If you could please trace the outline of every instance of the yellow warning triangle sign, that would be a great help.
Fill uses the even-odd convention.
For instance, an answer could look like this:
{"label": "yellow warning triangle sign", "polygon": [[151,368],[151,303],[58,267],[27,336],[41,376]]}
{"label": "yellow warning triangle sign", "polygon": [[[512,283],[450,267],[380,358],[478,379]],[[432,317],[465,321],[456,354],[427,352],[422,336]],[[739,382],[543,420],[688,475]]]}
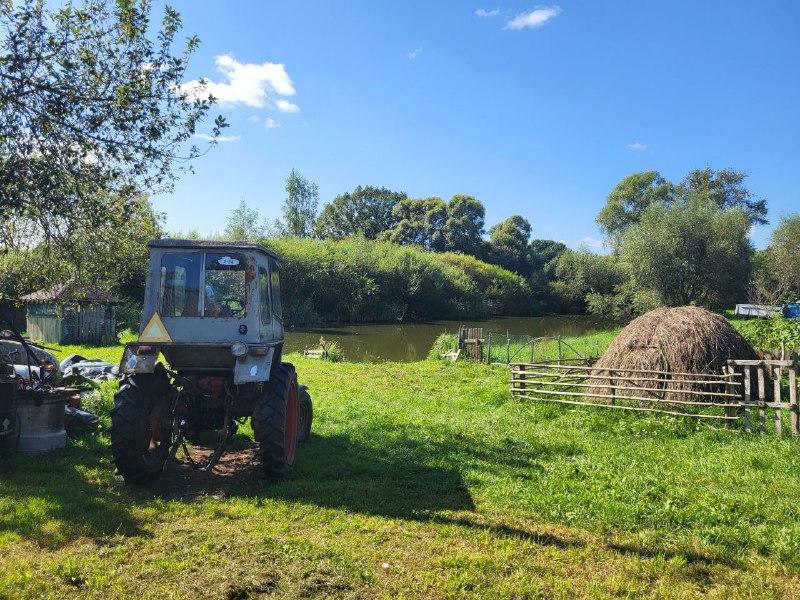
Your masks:
{"label": "yellow warning triangle sign", "polygon": [[171,338],[158,313],[155,312],[143,330],[139,338],[139,342],[172,342]]}

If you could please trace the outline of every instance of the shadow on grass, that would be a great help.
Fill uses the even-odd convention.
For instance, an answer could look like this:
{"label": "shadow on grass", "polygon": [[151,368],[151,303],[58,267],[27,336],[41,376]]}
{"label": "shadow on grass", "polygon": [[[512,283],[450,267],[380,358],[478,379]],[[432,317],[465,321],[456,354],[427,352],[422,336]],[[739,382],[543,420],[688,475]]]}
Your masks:
{"label": "shadow on grass", "polygon": [[80,536],[98,539],[116,535],[144,535],[141,524],[131,513],[128,496],[113,477],[113,465],[108,447],[91,435],[86,435],[75,444],[71,443],[65,450],[42,455],[25,456],[17,454],[0,466],[0,537],[9,534],[29,540],[43,547],[56,548]]}

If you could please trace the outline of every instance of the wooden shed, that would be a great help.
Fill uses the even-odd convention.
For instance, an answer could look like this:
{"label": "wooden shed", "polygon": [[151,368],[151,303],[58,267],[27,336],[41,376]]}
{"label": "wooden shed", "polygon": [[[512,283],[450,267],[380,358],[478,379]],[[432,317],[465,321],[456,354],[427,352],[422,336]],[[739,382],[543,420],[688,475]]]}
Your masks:
{"label": "wooden shed", "polygon": [[116,336],[115,306],[120,304],[120,300],[111,294],[97,290],[88,289],[73,282],[67,282],[22,296],[21,300],[26,303],[27,335],[31,339],[60,344],[108,344],[114,341]]}

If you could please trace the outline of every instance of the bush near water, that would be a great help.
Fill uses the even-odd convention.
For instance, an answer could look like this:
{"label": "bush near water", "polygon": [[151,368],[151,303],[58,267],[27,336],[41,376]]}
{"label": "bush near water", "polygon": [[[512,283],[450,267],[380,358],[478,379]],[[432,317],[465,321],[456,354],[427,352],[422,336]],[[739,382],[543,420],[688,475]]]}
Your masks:
{"label": "bush near water", "polygon": [[404,246],[355,237],[339,241],[304,238],[265,239],[261,241],[281,255],[281,278],[284,316],[288,325],[302,325],[326,322],[373,322],[479,318],[493,314],[522,315],[531,313],[531,289],[525,279],[498,266],[489,264],[470,256],[453,253],[431,253],[414,246]]}

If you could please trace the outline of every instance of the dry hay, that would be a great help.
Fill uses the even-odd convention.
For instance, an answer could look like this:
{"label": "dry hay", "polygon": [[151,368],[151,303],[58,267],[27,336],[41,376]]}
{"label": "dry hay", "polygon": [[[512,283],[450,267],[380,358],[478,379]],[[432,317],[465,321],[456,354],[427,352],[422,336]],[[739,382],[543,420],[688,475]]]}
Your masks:
{"label": "dry hay", "polygon": [[[724,391],[724,386],[713,386],[669,381],[693,379],[680,373],[701,374],[720,374],[729,359],[756,359],[756,353],[752,347],[730,324],[724,317],[699,307],[685,306],[674,308],[662,308],[651,311],[635,319],[621,331],[598,362],[593,366],[592,375],[609,375],[609,379],[593,379],[589,394],[662,398],[668,400],[701,400],[701,395],[680,393],[684,390],[711,391]],[[668,388],[671,392],[634,390],[611,390],[605,385],[645,388]],[[642,381],[631,383],[622,378],[658,377],[660,381]],[[638,373],[634,371],[661,371],[665,374]],[[620,370],[611,373],[603,369]]]}

